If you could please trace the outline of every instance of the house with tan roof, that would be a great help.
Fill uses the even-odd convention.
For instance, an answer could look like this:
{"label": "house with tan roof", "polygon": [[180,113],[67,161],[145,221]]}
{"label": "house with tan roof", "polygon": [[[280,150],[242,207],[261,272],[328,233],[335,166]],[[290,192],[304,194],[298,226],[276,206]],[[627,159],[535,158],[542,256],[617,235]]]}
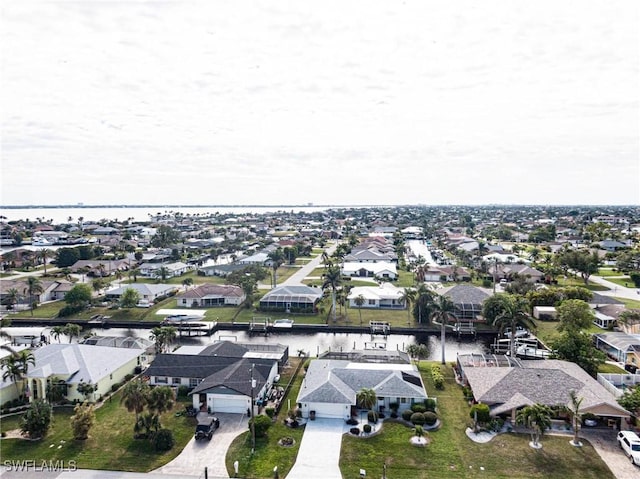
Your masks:
{"label": "house with tan roof", "polygon": [[234,285],[203,284],[188,290],[178,296],[177,301],[178,306],[185,307],[204,307],[227,306],[236,306],[245,301],[246,295],[241,287]]}

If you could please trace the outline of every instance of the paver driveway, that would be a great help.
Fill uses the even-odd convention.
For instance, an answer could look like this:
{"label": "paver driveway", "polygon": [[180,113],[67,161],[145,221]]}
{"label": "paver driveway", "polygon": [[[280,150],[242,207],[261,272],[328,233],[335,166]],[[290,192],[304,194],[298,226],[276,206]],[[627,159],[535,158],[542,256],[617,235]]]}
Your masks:
{"label": "paver driveway", "polygon": [[240,414],[219,413],[215,415],[220,419],[220,428],[214,432],[212,441],[191,439],[180,454],[173,460],[167,464],[153,471],[168,474],[181,474],[204,477],[204,469],[207,468],[209,478],[228,478],[225,462],[226,453],[233,440],[240,434],[248,430],[248,420],[246,415]]}

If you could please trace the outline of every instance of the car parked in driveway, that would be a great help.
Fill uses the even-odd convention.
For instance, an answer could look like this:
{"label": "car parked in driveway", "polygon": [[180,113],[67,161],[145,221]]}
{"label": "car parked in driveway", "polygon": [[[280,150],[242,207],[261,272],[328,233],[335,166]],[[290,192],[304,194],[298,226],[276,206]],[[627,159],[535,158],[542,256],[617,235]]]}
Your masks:
{"label": "car parked in driveway", "polygon": [[219,427],[220,423],[218,418],[213,416],[208,416],[198,420],[194,436],[196,440],[204,439],[211,440],[214,431]]}
{"label": "car parked in driveway", "polygon": [[620,431],[617,436],[617,440],[620,447],[629,458],[632,463],[636,465],[640,466],[640,437],[632,431]]}

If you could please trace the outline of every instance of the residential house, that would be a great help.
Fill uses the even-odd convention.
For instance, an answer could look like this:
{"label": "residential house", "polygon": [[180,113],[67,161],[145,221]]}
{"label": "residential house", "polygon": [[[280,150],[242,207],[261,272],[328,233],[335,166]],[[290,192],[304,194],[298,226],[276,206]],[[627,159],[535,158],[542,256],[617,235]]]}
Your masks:
{"label": "residential house", "polygon": [[341,265],[341,273],[343,276],[354,277],[366,277],[375,278],[383,280],[395,280],[397,277],[397,269],[395,263],[388,262],[364,263],[354,263],[346,262]]}
{"label": "residential house", "polygon": [[622,332],[609,332],[605,333],[599,333],[594,335],[595,343],[596,347],[607,354],[607,356],[616,361],[625,365],[632,365],[640,369],[640,334],[629,334]]}
{"label": "residential house", "polygon": [[241,287],[233,285],[202,284],[190,289],[179,295],[177,302],[178,306],[187,307],[202,307],[225,306],[236,306],[241,304],[246,300],[246,295]]}
{"label": "residential house", "polygon": [[512,360],[508,357],[492,356],[477,354],[458,355],[457,369],[462,381],[472,389],[474,400],[488,405],[492,416],[508,416],[514,422],[518,410],[526,406],[540,404],[560,409],[571,406],[570,394],[573,390],[582,402],[579,410],[581,414],[591,413],[611,421],[611,425],[619,428],[631,414],[620,406],[612,394],[575,363],[559,360]]}
{"label": "residential house", "polygon": [[291,286],[283,285],[275,288],[263,296],[260,301],[260,310],[265,311],[300,312],[315,313],[317,304],[323,296],[323,289],[301,285]]}
{"label": "residential house", "polygon": [[174,294],[178,289],[178,285],[167,284],[135,283],[129,283],[117,288],[106,291],[105,296],[108,299],[119,300],[127,289],[134,289],[138,294],[140,300],[145,300],[151,303],[156,299],[168,296]]}
{"label": "residential house", "polygon": [[277,351],[252,352],[244,345],[223,341],[210,346],[194,354],[178,354],[183,348],[172,354],[161,354],[156,357],[144,374],[150,378],[150,385],[169,385],[173,387],[185,386],[190,388],[194,407],[199,410],[207,410],[217,413],[246,413],[251,409],[252,397],[258,401],[264,400],[271,389],[278,373],[279,360],[288,349]]}
{"label": "residential house", "polygon": [[145,263],[139,266],[139,271],[142,276],[153,278],[161,278],[163,275],[163,270],[165,278],[171,278],[180,276],[188,272],[192,268],[188,265],[181,262],[170,262],[165,263]]}
{"label": "residential house", "polygon": [[321,418],[337,418],[348,419],[357,414],[356,395],[363,388],[373,389],[377,396],[375,410],[389,410],[391,403],[398,403],[400,411],[410,408],[413,403],[423,403],[427,395],[421,376],[414,365],[393,363],[394,364],[356,362],[345,360],[334,360],[316,359],[311,362],[304,378],[296,401],[305,419],[312,415]]}
{"label": "residential house", "polygon": [[461,284],[452,286],[438,291],[441,295],[449,298],[453,303],[455,307],[454,315],[458,321],[465,321],[469,322],[478,321],[484,321],[482,315],[483,303],[490,295],[483,290],[474,286]]}
{"label": "residential house", "polygon": [[[349,307],[354,308],[393,309],[403,309],[407,307],[401,300],[404,290],[386,282],[376,286],[353,287],[350,291],[347,297],[349,301]],[[356,304],[356,299],[361,296],[365,299],[361,307]]]}
{"label": "residential house", "polygon": [[225,277],[232,273],[236,271],[242,271],[250,266],[246,264],[232,263],[231,264],[227,264],[211,265],[203,266],[198,269],[198,274],[201,274],[205,276],[212,276]]}
{"label": "residential house", "polygon": [[[116,348],[72,343],[70,344],[51,344],[40,347],[33,350],[35,365],[28,370],[24,383],[24,387],[30,400],[46,397],[47,386],[54,382],[62,385],[65,390],[64,396],[68,401],[80,400],[96,401],[107,392],[111,392],[112,385],[123,381],[127,374],[133,374],[136,368],[144,364],[146,351],[139,349]],[[4,381],[0,393],[0,404],[12,399],[18,396],[15,386],[11,387]],[[82,383],[89,383],[97,387],[95,392],[87,398],[76,389]]]}
{"label": "residential house", "polygon": [[544,277],[544,273],[525,264],[513,263],[508,264],[499,264],[494,268],[490,268],[490,273],[495,274],[497,280],[503,279],[512,280],[516,277],[526,278],[527,282],[536,283],[540,282]]}
{"label": "residential house", "polygon": [[130,266],[129,260],[117,260],[77,260],[69,269],[74,273],[79,274],[84,271],[88,276],[105,277],[114,274],[118,271],[127,271]]}
{"label": "residential house", "polygon": [[430,266],[425,265],[420,270],[424,282],[435,282],[446,281],[444,282],[463,281],[467,282],[471,280],[471,276],[468,270],[459,266]]}

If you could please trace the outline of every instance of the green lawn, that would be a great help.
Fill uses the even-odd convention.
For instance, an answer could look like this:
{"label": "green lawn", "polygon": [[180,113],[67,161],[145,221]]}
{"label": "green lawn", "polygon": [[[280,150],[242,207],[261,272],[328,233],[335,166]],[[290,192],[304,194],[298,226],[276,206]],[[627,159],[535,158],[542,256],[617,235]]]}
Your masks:
{"label": "green lawn", "polygon": [[103,406],[96,411],[96,423],[92,429],[88,441],[74,441],[70,425],[70,416],[74,413],[71,408],[55,409],[53,426],[46,438],[39,441],[27,441],[20,439],[2,439],[2,456],[4,460],[25,460],[29,459],[70,461],[75,460],[78,468],[147,472],[164,465],[178,455],[193,435],[196,419],[184,416],[175,417],[175,411],[184,409],[184,403],[177,403],[173,411],[167,413],[162,416],[162,426],[173,431],[176,443],[172,450],[165,453],[156,453],[150,441],[133,439],[133,430],[134,414],[129,412],[119,404],[120,394],[115,394],[111,402],[107,401]]}

